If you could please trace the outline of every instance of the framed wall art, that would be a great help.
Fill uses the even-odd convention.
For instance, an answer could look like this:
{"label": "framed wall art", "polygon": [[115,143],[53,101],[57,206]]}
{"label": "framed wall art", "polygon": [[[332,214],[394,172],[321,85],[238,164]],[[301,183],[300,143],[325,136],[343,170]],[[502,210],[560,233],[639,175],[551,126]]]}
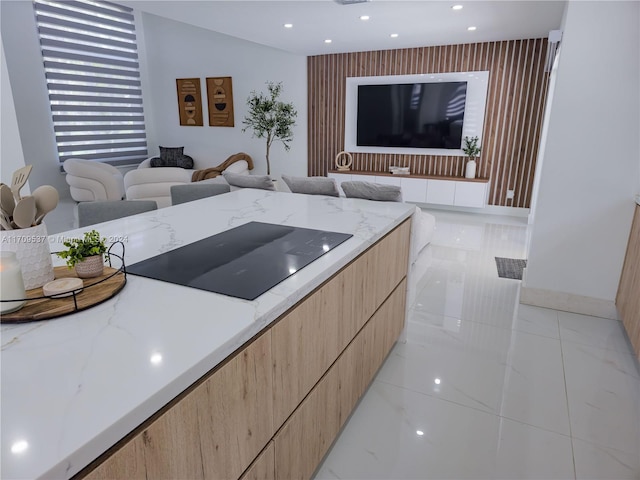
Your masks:
{"label": "framed wall art", "polygon": [[200,78],[190,78],[186,79],[176,79],[180,125],[183,126],[203,126],[203,119]]}
{"label": "framed wall art", "polygon": [[215,77],[215,78],[206,78],[208,100],[209,122],[210,126],[234,127],[234,122],[233,95],[232,88],[232,77]]}

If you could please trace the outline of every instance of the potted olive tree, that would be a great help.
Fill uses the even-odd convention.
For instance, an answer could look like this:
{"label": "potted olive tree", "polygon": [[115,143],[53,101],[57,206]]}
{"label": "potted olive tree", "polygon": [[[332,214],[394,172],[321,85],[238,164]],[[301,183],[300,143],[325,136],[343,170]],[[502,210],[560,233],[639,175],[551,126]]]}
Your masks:
{"label": "potted olive tree", "polygon": [[99,233],[95,230],[89,232],[85,232],[83,238],[75,238],[64,242],[64,246],[68,249],[57,253],[59,257],[66,259],[66,263],[69,268],[75,267],[76,273],[79,278],[90,278],[102,275],[104,266],[104,255],[107,250],[105,243],[105,238],[101,238]]}
{"label": "potted olive tree", "polygon": [[293,138],[292,128],[295,124],[297,112],[292,103],[286,103],[279,100],[282,87],[282,83],[267,82],[268,93],[257,93],[253,90],[247,100],[249,110],[242,123],[246,126],[241,131],[252,129],[253,136],[266,139],[266,154],[267,174],[270,175],[270,149],[273,142],[277,140],[282,142],[286,151],[290,151],[290,143]]}
{"label": "potted olive tree", "polygon": [[478,136],[472,137],[465,136],[464,141],[464,145],[462,149],[465,154],[469,157],[465,170],[465,178],[475,178],[476,174],[476,163],[475,158],[479,155],[481,151],[481,147],[478,146],[479,138]]}

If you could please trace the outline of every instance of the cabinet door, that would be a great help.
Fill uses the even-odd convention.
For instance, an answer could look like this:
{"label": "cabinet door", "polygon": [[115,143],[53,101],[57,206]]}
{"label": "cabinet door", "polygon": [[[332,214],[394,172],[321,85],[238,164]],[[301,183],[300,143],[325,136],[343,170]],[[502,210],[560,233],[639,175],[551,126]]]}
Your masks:
{"label": "cabinet door", "polygon": [[275,453],[274,442],[272,441],[264,451],[260,455],[239,480],[275,480]]}
{"label": "cabinet door", "polygon": [[275,437],[276,469],[276,478],[281,480],[300,479],[309,479],[332,444],[335,438],[382,363],[399,334],[404,323],[406,282],[403,281],[360,332],[326,374],[287,421]]}
{"label": "cabinet door", "polygon": [[385,176],[374,176],[375,180],[369,180],[379,184],[398,186],[401,186],[401,180],[399,177]]}
{"label": "cabinet door", "polygon": [[427,188],[426,199],[426,203],[436,204],[453,205],[455,193],[455,181],[441,180],[435,180],[429,179]]}
{"label": "cabinet door", "polygon": [[401,181],[403,200],[408,202],[425,203],[427,194],[427,179],[402,178]]}
{"label": "cabinet door", "polygon": [[207,478],[238,478],[249,466],[275,433],[272,417],[271,334],[267,332],[261,336],[185,395],[180,397],[164,412],[141,432],[89,474],[88,478],[95,480],[106,478],[200,479]]}
{"label": "cabinet door", "polygon": [[84,477],[87,480],[109,480],[116,479],[139,480],[147,480],[144,455],[144,445],[142,436],[139,435],[127,443],[110,457],[99,465],[92,471]]}
{"label": "cabinet door", "polygon": [[487,183],[456,181],[454,205],[459,206],[484,208],[485,204],[487,185]]}
{"label": "cabinet door", "polygon": [[353,338],[358,331],[385,300],[407,273],[410,225],[409,219],[377,243],[331,280],[306,299],[272,328],[273,352],[273,402],[275,428],[279,427],[300,403]]}
{"label": "cabinet door", "polygon": [[634,218],[628,244],[621,277],[616,298],[616,304],[629,339],[634,349],[639,360],[640,360],[640,295],[637,294],[640,292],[640,206],[636,206]]}

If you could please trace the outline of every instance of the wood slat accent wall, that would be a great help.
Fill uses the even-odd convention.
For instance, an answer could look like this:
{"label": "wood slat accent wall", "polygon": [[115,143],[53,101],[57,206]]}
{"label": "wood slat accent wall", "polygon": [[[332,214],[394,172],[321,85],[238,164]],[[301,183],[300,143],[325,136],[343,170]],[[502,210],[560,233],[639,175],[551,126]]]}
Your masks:
{"label": "wood slat accent wall", "polygon": [[[544,107],[547,93],[548,75],[544,71],[547,39],[528,39],[522,40],[324,55],[308,57],[308,175],[324,175],[333,168],[336,155],[344,149],[345,84],[347,77],[440,73],[460,71],[490,71],[481,155],[478,161],[477,177],[491,178],[488,205],[529,208]],[[353,170],[387,172],[390,165],[409,166],[414,174],[452,176],[464,176],[465,157],[450,156],[353,153]],[[514,200],[506,199],[507,190],[514,190]]]}

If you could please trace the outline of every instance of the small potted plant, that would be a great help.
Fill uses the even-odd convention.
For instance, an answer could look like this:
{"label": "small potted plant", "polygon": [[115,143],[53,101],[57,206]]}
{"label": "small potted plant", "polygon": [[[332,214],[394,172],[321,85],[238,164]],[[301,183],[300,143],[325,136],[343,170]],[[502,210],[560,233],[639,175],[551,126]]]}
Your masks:
{"label": "small potted plant", "polygon": [[102,275],[104,264],[104,257],[107,250],[105,243],[105,238],[101,238],[100,235],[96,230],[84,233],[84,237],[72,239],[64,242],[64,246],[68,249],[56,254],[61,258],[66,259],[66,263],[69,268],[75,267],[76,273],[79,278],[90,278]]}
{"label": "small potted plant", "polygon": [[479,155],[481,151],[481,147],[478,146],[479,138],[478,136],[472,137],[465,136],[464,141],[464,145],[462,149],[465,154],[469,157],[469,159],[466,165],[465,174],[465,178],[475,178],[476,172],[476,163],[475,158]]}

